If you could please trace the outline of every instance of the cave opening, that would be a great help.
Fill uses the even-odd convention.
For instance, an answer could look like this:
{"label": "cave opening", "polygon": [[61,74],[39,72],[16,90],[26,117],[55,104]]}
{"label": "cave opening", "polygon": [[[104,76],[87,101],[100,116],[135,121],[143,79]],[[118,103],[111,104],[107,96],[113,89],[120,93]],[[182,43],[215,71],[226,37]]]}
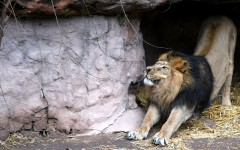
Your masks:
{"label": "cave opening", "polygon": [[[144,42],[143,44],[145,51],[145,58],[147,66],[154,64],[154,63],[160,54],[170,50],[165,48],[168,48],[189,54],[193,54],[195,47],[197,43],[197,37],[202,23],[207,17],[212,16],[227,16],[232,19],[236,26],[239,34],[240,28],[240,3],[217,3],[195,2],[184,1],[172,5],[168,4],[157,8],[142,15],[141,26],[141,31],[143,35],[143,39],[149,43]],[[235,52],[234,77],[234,81],[240,82],[239,76],[240,72],[240,50],[239,52],[240,44],[240,38],[237,38],[237,42]],[[151,45],[159,46],[164,48],[156,48]]]}

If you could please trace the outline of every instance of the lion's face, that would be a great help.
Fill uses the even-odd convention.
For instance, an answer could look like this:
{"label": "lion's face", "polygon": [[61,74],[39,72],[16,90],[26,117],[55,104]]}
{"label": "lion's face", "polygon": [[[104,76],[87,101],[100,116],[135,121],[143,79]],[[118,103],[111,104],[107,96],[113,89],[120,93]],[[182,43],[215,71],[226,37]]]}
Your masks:
{"label": "lion's face", "polygon": [[166,61],[158,61],[155,65],[151,66],[148,66],[145,71],[144,74],[144,84],[150,86],[156,85],[157,84],[168,77],[171,76],[171,68],[170,64]]}

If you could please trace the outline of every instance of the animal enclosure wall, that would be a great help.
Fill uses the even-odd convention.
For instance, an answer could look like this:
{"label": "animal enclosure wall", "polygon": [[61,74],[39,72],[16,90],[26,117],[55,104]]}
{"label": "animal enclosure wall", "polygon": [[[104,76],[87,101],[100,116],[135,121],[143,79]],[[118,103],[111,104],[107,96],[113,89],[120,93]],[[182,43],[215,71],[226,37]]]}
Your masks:
{"label": "animal enclosure wall", "polygon": [[128,95],[128,85],[133,80],[141,73],[145,66],[144,57],[144,51],[140,36],[139,27],[140,23],[138,18],[130,19],[138,34],[133,31],[126,20],[122,17],[111,16],[107,17],[101,16],[93,17],[76,17],[59,19],[58,22],[54,19],[42,19],[38,20],[34,19],[10,20],[5,27],[0,56],[0,82],[1,86],[0,99],[0,130],[6,130],[12,132],[22,130],[39,131],[59,131],[67,133],[76,133],[89,134],[120,130],[130,130],[135,128],[140,124],[143,117],[134,117],[137,116],[142,116],[143,112],[138,108],[134,100],[134,96]]}

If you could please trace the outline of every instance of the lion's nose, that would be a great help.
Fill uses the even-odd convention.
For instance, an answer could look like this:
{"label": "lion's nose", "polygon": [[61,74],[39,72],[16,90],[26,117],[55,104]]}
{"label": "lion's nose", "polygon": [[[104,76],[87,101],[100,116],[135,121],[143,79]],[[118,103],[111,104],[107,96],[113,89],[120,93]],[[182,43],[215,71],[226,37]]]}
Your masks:
{"label": "lion's nose", "polygon": [[151,70],[148,66],[146,69],[147,74],[150,70]]}

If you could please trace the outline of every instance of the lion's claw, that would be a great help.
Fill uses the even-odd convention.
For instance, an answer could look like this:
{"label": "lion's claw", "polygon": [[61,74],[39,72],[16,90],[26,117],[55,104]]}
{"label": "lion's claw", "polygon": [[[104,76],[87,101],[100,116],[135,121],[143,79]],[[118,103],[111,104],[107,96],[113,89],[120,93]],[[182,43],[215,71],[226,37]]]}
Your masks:
{"label": "lion's claw", "polygon": [[139,140],[146,139],[146,136],[141,134],[136,131],[129,131],[127,134],[127,139],[130,140]]}
{"label": "lion's claw", "polygon": [[137,140],[136,136],[136,132],[134,131],[129,131],[127,134],[127,139],[132,140]]}
{"label": "lion's claw", "polygon": [[161,145],[164,146],[168,144],[168,140],[164,138],[161,138],[156,135],[152,138],[152,142],[157,145]]}

